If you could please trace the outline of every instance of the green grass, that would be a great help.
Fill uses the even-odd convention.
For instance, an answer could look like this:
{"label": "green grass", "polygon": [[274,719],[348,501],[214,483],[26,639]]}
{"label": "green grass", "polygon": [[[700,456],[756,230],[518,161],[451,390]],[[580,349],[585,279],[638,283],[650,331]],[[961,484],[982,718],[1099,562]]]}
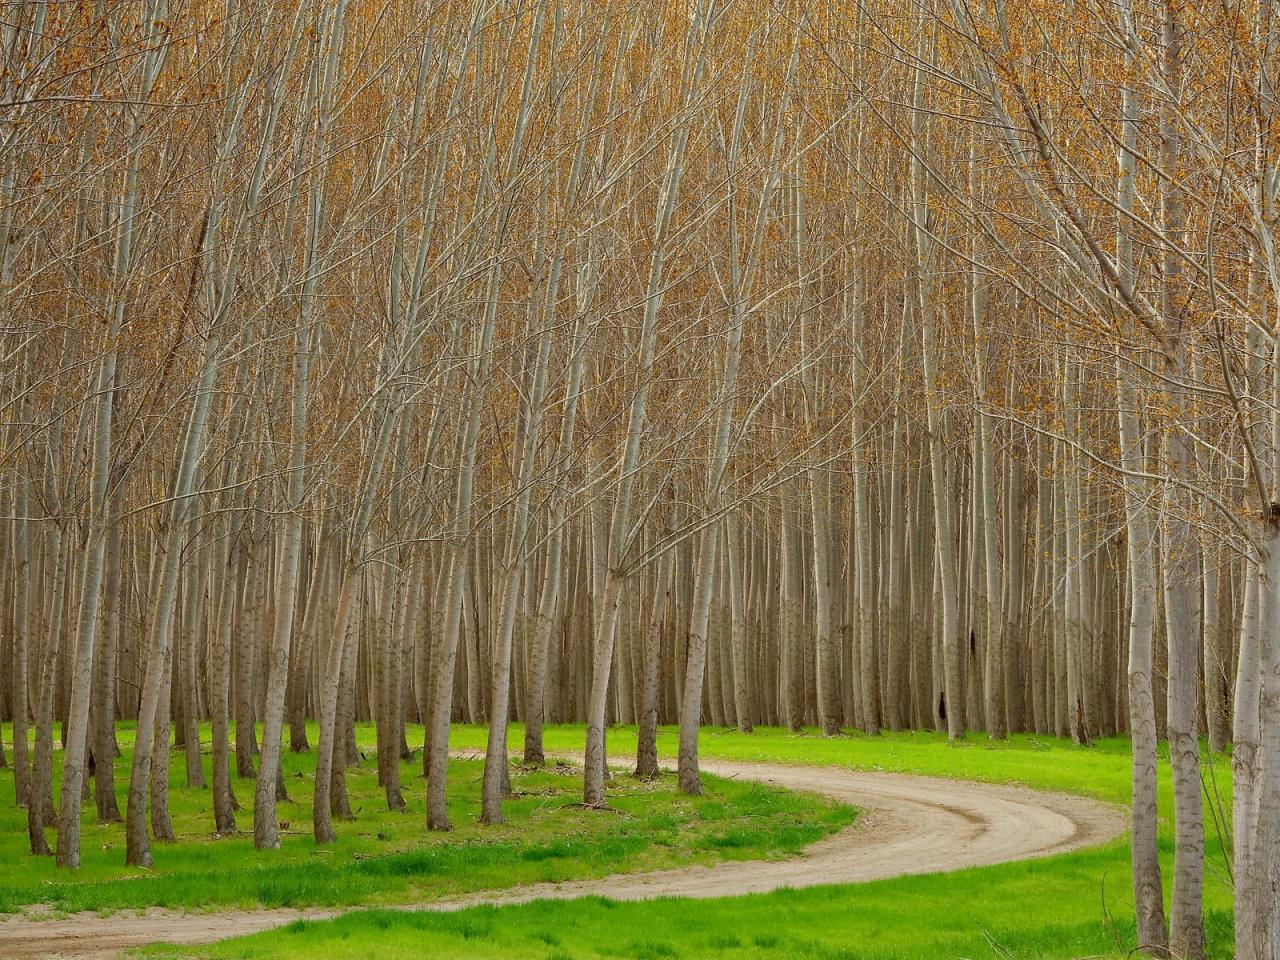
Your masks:
{"label": "green grass", "polygon": [[[183,756],[175,751],[171,764],[171,814],[178,843],[153,845],[154,869],[124,867],[124,826],[97,824],[92,803],[83,808],[82,868],[72,873],[27,852],[25,812],[15,807],[11,775],[0,780],[0,912],[37,904],[53,913],[147,907],[196,908],[404,903],[534,882],[566,880],[686,864],[789,855],[852,821],[854,810],[826,799],[758,784],[708,778],[706,796],[694,799],[678,794],[672,775],[647,784],[621,773],[612,780],[609,813],[582,808],[580,770],[563,765],[536,772],[512,767],[513,796],[505,805],[507,824],[490,828],[478,824],[482,760],[451,760],[449,775],[449,812],[456,829],[447,835],[425,830],[425,788],[419,776],[420,757],[400,766],[407,811],[388,813],[372,759],[373,730],[361,727],[358,738],[370,758],[349,771],[348,781],[355,821],[335,824],[340,839],[332,845],[317,848],[311,837],[311,775],[315,754],[283,754],[284,773],[291,800],[279,805],[278,819],[288,822],[279,851],[256,852],[252,844],[252,782],[236,779],[241,835],[220,838],[213,835],[210,790],[186,790]],[[133,730],[121,727],[122,756],[116,762],[117,789],[123,811]]]}
{"label": "green grass", "polygon": [[[474,909],[448,915],[360,911],[330,922],[300,922],[283,929],[193,950],[152,947],[143,953],[154,958],[194,956],[243,960],[325,957],[329,960],[434,958],[536,958],[540,960],[596,960],[600,958],[687,958],[691,960],[811,960],[917,960],[921,958],[1023,958],[1124,957],[1134,948],[1128,848],[1124,841],[1045,859],[949,873],[707,901],[612,902],[598,898]],[[831,739],[764,729],[749,736],[707,729],[701,739],[703,756],[788,761],[957,777],[1067,791],[1123,804],[1129,798],[1128,741],[1116,738],[1082,748],[1053,738],[1021,736],[997,745],[977,735],[957,746],[932,733],[888,734],[875,739],[858,736]],[[1224,870],[1222,841],[1210,820],[1207,839],[1206,923],[1212,957],[1230,957],[1231,901]],[[1168,818],[1171,807],[1167,768],[1161,768],[1162,846],[1168,884],[1172,849]],[[546,731],[549,749],[580,749],[582,728],[558,727]],[[1207,777],[1229,811],[1229,764],[1219,757]],[[610,753],[624,753],[634,748],[634,729],[610,730]],[[453,734],[457,747],[482,744],[483,729],[459,726]],[[674,730],[663,730],[660,748],[669,755],[675,744]]]}

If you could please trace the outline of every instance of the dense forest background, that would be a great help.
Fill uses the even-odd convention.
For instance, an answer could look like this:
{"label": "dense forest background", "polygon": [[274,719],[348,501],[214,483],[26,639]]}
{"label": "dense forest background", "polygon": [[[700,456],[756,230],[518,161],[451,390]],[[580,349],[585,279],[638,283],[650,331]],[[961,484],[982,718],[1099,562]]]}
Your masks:
{"label": "dense forest background", "polygon": [[[1233,752],[1237,956],[1271,958],[1280,947],[1280,363],[1276,66],[1280,61],[1280,17],[1270,0],[884,3],[538,0],[131,1],[13,4],[0,22],[0,109],[0,717],[13,723],[12,765],[34,852],[50,852],[43,828],[56,822],[58,862],[74,867],[90,780],[100,819],[120,818],[111,778],[115,719],[137,720],[127,814],[129,863],[150,863],[150,835],[165,837],[170,727],[199,782],[200,720],[212,721],[212,814],[219,833],[235,830],[233,776],[254,777],[254,840],[276,845],[280,750],[316,750],[315,841],[333,840],[358,719],[375,719],[387,804],[401,806],[405,722],[424,722],[429,827],[448,827],[443,795],[451,719],[490,724],[484,819],[501,820],[509,719],[525,722],[524,760],[541,763],[543,720],[585,722],[584,801],[606,803],[605,732],[611,722],[641,726],[640,772],[656,771],[656,724],[681,724],[680,785],[698,792],[698,725],[945,729],[952,738],[1030,730],[1088,740],[1127,730],[1134,748],[1134,864],[1140,943],[1166,945],[1156,838],[1156,742],[1167,739],[1175,780],[1177,848],[1168,944],[1180,957],[1202,952],[1203,820],[1198,736]],[[61,722],[61,796],[52,796],[55,723]]]}

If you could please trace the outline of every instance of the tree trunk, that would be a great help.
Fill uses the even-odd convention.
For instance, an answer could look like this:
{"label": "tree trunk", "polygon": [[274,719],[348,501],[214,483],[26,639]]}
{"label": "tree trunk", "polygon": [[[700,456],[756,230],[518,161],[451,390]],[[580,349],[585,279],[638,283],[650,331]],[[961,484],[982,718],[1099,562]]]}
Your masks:
{"label": "tree trunk", "polygon": [[117,680],[117,645],[120,632],[122,527],[117,518],[109,525],[104,588],[107,606],[101,641],[96,652],[95,674],[97,681],[92,694],[95,791],[98,822],[103,823],[118,823],[122,820],[115,793],[114,762],[117,752],[115,733],[115,691]]}

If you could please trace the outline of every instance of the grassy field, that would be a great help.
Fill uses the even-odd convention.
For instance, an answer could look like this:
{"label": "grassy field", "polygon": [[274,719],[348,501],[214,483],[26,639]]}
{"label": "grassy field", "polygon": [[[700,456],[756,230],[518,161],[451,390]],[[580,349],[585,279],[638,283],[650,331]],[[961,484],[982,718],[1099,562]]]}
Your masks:
{"label": "grassy field", "polygon": [[[241,833],[231,838],[213,836],[210,790],[186,790],[183,760],[176,751],[171,762],[171,814],[178,843],[154,845],[154,869],[124,867],[124,825],[98,825],[91,803],[84,808],[83,867],[74,873],[56,868],[51,858],[32,857],[27,851],[25,811],[15,808],[12,777],[6,772],[0,779],[0,913],[36,904],[55,912],[160,906],[191,908],[371,904],[416,901],[540,881],[563,880],[717,860],[785,856],[852,821],[856,811],[828,800],[762,785],[709,778],[707,796],[692,799],[677,793],[673,775],[648,784],[622,774],[613,779],[608,813],[581,808],[581,771],[565,765],[542,771],[511,770],[514,795],[506,804],[507,824],[493,828],[478,825],[482,760],[454,760],[450,766],[450,816],[457,829],[446,835],[426,831],[420,758],[401,765],[407,811],[388,813],[372,761],[373,729],[364,727],[357,733],[370,758],[348,772],[355,822],[337,822],[338,843],[318,848],[311,838],[311,754],[284,753],[283,760],[290,801],[279,805],[278,818],[289,823],[279,851],[257,852],[252,845],[252,782],[236,780],[233,785],[244,808],[238,815]],[[122,726],[116,772],[122,810],[127,783],[132,731]]]}
{"label": "grassy field", "polygon": [[[1127,845],[1122,842],[1042,860],[941,874],[721,900],[614,903],[598,899],[473,909],[450,915],[361,911],[330,922],[300,922],[283,929],[192,951],[153,947],[143,953],[150,957],[288,958],[434,958],[536,958],[540,960],[595,960],[599,958],[687,958],[691,960],[918,960],[922,958],[1027,958],[1126,957],[1134,947]],[[763,729],[749,736],[714,730],[704,731],[701,748],[706,757],[776,760],[968,778],[1074,792],[1117,803],[1127,802],[1129,794],[1128,743],[1117,738],[1082,748],[1051,738],[1021,736],[997,745],[977,736],[955,746],[926,733],[828,739]],[[1212,957],[1230,956],[1230,894],[1224,864],[1222,838],[1210,817],[1207,841],[1207,927]],[[1229,810],[1229,763],[1221,757],[1206,772],[1207,793]],[[1171,806],[1167,768],[1162,770],[1163,852],[1168,870],[1172,851],[1168,817]],[[547,730],[550,749],[580,748],[581,728],[561,727]],[[481,746],[483,729],[459,726],[453,735],[456,746]],[[610,731],[611,754],[634,748],[634,730]],[[663,730],[660,747],[668,756],[675,748],[674,730]]]}

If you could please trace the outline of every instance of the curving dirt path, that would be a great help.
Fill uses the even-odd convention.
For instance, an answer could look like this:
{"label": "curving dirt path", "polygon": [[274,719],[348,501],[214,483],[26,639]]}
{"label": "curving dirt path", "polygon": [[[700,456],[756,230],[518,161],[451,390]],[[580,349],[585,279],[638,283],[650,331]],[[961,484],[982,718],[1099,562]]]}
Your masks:
{"label": "curving dirt path", "polygon": [[[482,904],[508,904],[597,894],[620,900],[639,900],[663,896],[718,897],[824,884],[860,882],[909,874],[931,873],[1050,855],[1111,840],[1128,829],[1127,815],[1117,807],[1081,797],[1009,786],[909,775],[862,772],[840,768],[706,759],[702,770],[723,777],[748,779],[825,795],[856,806],[862,812],[853,825],[808,847],[800,856],[780,861],[741,861],[559,883],[543,883],[400,907],[407,910],[449,910]],[[91,913],[56,919],[0,918],[0,958],[50,958],[103,960],[131,948],[157,942],[197,944],[278,927],[298,918],[329,919],[345,910],[283,909],[199,913],[159,910],[102,917]]]}

